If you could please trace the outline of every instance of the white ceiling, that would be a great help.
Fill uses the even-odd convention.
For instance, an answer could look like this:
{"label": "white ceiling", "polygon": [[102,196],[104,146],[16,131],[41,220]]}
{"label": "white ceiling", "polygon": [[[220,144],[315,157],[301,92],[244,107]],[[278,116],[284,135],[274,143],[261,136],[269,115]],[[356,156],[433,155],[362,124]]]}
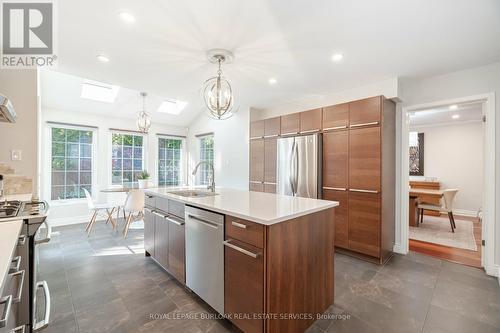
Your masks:
{"label": "white ceiling", "polygon": [[[224,67],[224,72],[234,86],[240,105],[264,108],[312,95],[334,92],[393,77],[416,77],[442,73],[486,64],[500,60],[500,0],[446,0],[432,1],[410,0],[316,0],[312,2],[303,0],[259,0],[245,1],[223,0],[144,0],[140,1],[124,0],[65,0],[58,2],[58,71],[86,78],[115,84],[138,91],[145,91],[164,97],[188,101],[187,113],[181,113],[179,122],[187,126],[192,118],[191,111],[195,114],[202,109],[199,89],[204,80],[215,73],[215,67],[206,60],[205,53],[210,48],[227,48],[235,53],[235,62]],[[137,21],[133,24],[126,24],[119,19],[118,13],[123,10],[132,13]],[[342,52],[346,57],[339,63],[333,63],[330,58],[334,52]],[[96,54],[104,54],[110,58],[109,64],[96,61]],[[272,86],[267,83],[271,76],[279,82]]]}
{"label": "white ceiling", "polygon": [[[447,106],[414,112],[410,114],[410,127],[412,128],[426,126],[435,126],[445,124],[450,124],[477,121],[481,121],[482,117],[482,103],[469,103],[467,104],[458,104],[457,109],[453,110]],[[454,115],[459,115],[458,119],[451,118]]]}
{"label": "white ceiling", "polygon": [[[139,91],[122,87],[120,87],[114,103],[109,103],[90,100],[81,98],[82,82],[86,79],[75,76],[53,71],[47,71],[43,70],[40,77],[41,85],[42,106],[46,108],[75,112],[91,113],[105,116],[137,119],[137,114],[142,108],[142,99]],[[148,94],[146,101],[146,111],[151,114],[153,122],[161,123],[176,126],[185,126],[191,122],[198,114],[198,110],[191,108],[185,108],[178,116],[157,112],[158,107],[166,99],[161,96]]]}

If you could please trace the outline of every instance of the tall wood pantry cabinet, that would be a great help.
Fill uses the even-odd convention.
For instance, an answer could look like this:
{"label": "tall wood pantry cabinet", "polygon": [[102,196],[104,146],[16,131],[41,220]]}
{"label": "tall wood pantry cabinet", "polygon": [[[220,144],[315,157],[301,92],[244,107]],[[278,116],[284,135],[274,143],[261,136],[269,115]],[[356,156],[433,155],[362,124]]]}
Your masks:
{"label": "tall wood pantry cabinet", "polygon": [[382,263],[390,257],[394,245],[395,205],[395,103],[381,96],[323,108],[323,199],[339,201],[340,205],[336,211],[335,246],[363,258]]}

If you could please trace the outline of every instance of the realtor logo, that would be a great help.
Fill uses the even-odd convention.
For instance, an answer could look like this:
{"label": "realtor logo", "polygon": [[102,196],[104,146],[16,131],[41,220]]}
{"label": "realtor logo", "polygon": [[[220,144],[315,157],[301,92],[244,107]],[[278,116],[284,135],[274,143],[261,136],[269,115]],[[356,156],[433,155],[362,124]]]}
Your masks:
{"label": "realtor logo", "polygon": [[28,2],[13,1],[2,1],[2,56],[1,67],[30,68],[47,66],[54,67],[54,62],[57,58],[54,54],[54,3],[50,1]]}

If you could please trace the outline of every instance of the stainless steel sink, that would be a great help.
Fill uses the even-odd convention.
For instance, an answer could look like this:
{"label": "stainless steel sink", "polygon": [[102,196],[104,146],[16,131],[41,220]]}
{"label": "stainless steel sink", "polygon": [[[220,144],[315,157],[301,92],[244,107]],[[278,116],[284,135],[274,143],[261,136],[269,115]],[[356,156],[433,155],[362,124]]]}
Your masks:
{"label": "stainless steel sink", "polygon": [[188,197],[202,197],[213,196],[218,195],[218,193],[206,191],[204,190],[176,190],[174,191],[169,191],[168,193],[181,196]]}

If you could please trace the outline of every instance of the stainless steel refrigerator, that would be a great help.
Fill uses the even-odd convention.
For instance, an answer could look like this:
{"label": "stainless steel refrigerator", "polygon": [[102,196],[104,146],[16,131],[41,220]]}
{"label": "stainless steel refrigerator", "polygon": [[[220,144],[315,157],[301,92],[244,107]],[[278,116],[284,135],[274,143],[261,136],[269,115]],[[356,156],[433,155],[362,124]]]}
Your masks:
{"label": "stainless steel refrigerator", "polygon": [[321,198],[321,170],[322,162],[321,158],[322,154],[321,151],[322,145],[321,134],[314,134],[314,135],[280,138],[277,144],[277,193],[286,195],[313,198]]}

